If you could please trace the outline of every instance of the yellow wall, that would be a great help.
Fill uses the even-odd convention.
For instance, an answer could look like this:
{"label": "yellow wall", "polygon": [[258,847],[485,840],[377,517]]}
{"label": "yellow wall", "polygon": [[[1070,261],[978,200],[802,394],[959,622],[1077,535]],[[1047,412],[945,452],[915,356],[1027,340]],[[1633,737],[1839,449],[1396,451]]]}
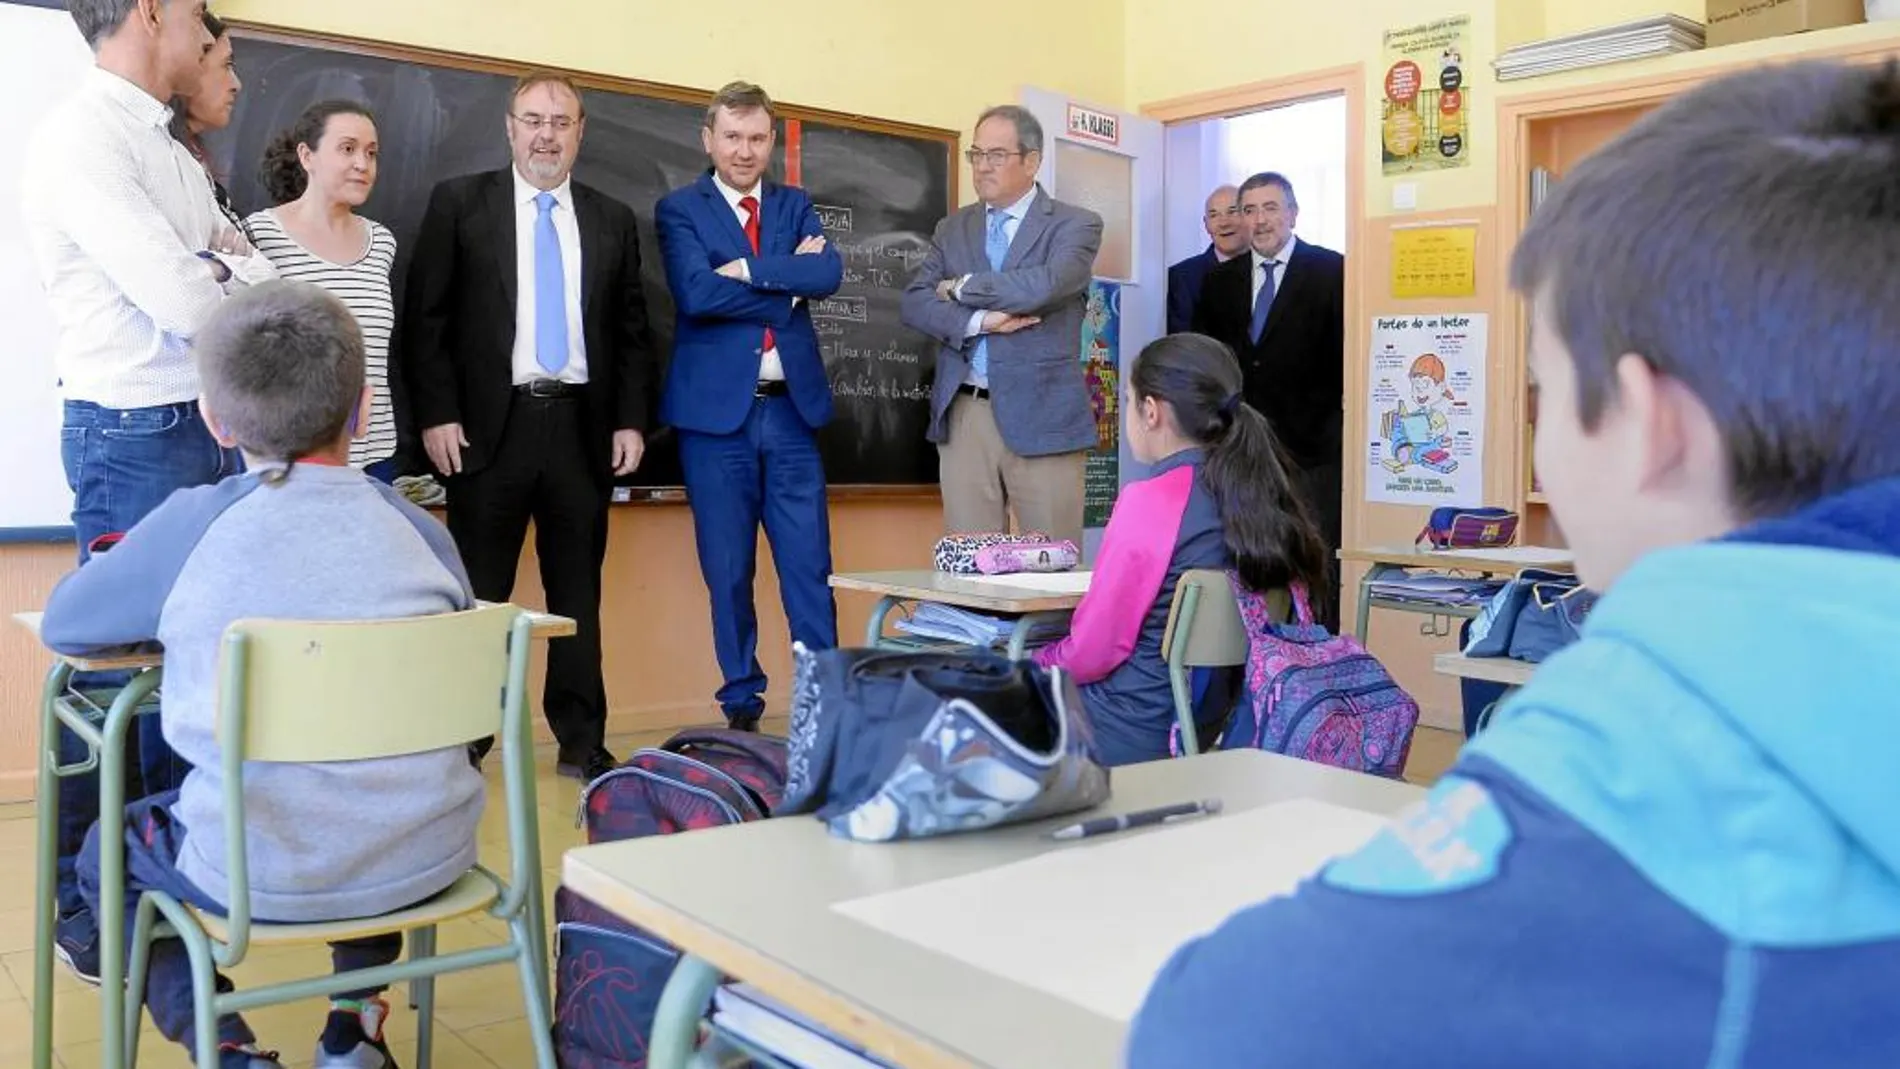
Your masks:
{"label": "yellow wall", "polygon": [[[989,104],[1014,102],[1024,81],[1114,107],[1123,101],[1124,42],[1119,0],[974,0],[949,6],[906,0],[818,0],[730,5],[642,0],[387,0],[218,0],[217,11],[228,17],[709,89],[737,77],[757,81],[777,98],[791,103],[955,129],[967,135],[976,115]],[[1006,36],[991,30],[1007,24]]]}
{"label": "yellow wall", "polygon": [[1356,64],[1365,64],[1367,124],[1362,133],[1369,168],[1366,195],[1368,215],[1389,214],[1392,183],[1379,175],[1378,104],[1383,94],[1381,57],[1383,32],[1466,13],[1472,17],[1471,48],[1464,58],[1472,145],[1467,167],[1405,177],[1418,185],[1418,208],[1427,211],[1495,202],[1495,80],[1491,70],[1501,35],[1524,34],[1524,20],[1509,9],[1501,26],[1498,8],[1537,0],[1350,0],[1344,3],[1320,4],[1279,0],[1238,5],[1229,0],[1126,0],[1125,16],[1129,46],[1125,84],[1131,108],[1248,83]]}

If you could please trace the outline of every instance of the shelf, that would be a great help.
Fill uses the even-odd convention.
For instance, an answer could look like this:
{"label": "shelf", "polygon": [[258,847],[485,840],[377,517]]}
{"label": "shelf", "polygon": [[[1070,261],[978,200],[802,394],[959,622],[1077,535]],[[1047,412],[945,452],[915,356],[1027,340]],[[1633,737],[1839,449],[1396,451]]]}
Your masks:
{"label": "shelf", "polygon": [[1543,507],[1548,507],[1548,501],[1545,494],[1540,491],[1535,491],[1527,493],[1525,501],[1527,505]]}

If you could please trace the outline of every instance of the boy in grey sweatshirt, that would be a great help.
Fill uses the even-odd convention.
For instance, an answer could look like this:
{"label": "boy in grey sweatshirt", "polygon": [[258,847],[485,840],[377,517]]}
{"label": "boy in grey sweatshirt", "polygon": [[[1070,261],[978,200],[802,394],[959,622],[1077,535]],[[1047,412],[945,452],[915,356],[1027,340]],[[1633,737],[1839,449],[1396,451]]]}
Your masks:
{"label": "boy in grey sweatshirt", "polygon": [[[457,611],[474,604],[464,570],[446,530],[396,492],[347,465],[348,445],[368,406],[362,336],[346,307],[308,283],[270,282],[227,301],[197,341],[206,422],[222,443],[242,449],[250,472],[209,486],[180,491],[57,587],[44,613],[43,639],[59,652],[77,654],[154,638],[164,646],[163,734],[192,768],[179,790],[139,800],[126,811],[127,913],[148,887],[222,915],[228,905],[220,755],[215,734],[219,649],[226,626],[240,618],[335,619],[391,618]],[[252,913],[259,921],[302,922],[374,916],[414,904],[444,890],[473,864],[485,786],[460,747],[385,759],[315,764],[247,764],[244,789]],[[376,989],[337,994],[314,1063],[316,1067],[393,1068],[381,1033],[387,1006]],[[145,1002],[162,1034],[189,1047],[194,1042],[189,959],[175,938],[153,947]],[[223,1064],[251,1069],[280,1065],[234,1014],[218,1022]],[[394,934],[331,945],[338,972],[394,962],[402,939]],[[98,912],[98,825],[94,825],[78,862],[81,892]]]}

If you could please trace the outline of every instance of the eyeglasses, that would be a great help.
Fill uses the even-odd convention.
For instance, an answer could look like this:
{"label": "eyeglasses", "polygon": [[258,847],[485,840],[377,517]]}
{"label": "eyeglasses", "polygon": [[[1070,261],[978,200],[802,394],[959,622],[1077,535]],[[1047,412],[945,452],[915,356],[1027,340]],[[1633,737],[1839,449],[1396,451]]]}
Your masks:
{"label": "eyeglasses", "polygon": [[532,113],[524,115],[511,114],[511,118],[532,130],[538,131],[544,128],[550,128],[557,132],[565,132],[573,128],[580,121],[570,116],[561,115],[546,117]]}
{"label": "eyeglasses", "polygon": [[1022,151],[1011,151],[999,149],[984,150],[970,149],[964,153],[966,160],[973,166],[985,163],[993,167],[1000,167],[1011,158],[1027,155]]}

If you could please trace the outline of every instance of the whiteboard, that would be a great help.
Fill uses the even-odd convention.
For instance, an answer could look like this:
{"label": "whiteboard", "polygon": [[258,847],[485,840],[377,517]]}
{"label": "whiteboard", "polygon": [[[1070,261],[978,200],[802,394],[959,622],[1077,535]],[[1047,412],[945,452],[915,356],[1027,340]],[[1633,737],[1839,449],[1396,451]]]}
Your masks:
{"label": "whiteboard", "polygon": [[[26,244],[20,210],[23,151],[0,152],[0,321],[8,328],[0,363],[0,453],[6,468],[0,476],[0,540],[34,534],[55,538],[70,537],[72,499],[64,478],[60,455],[61,406],[54,363],[56,326],[38,282],[35,264]],[[75,92],[93,60],[67,11],[0,1],[0,100],[44,103],[60,100]]]}

